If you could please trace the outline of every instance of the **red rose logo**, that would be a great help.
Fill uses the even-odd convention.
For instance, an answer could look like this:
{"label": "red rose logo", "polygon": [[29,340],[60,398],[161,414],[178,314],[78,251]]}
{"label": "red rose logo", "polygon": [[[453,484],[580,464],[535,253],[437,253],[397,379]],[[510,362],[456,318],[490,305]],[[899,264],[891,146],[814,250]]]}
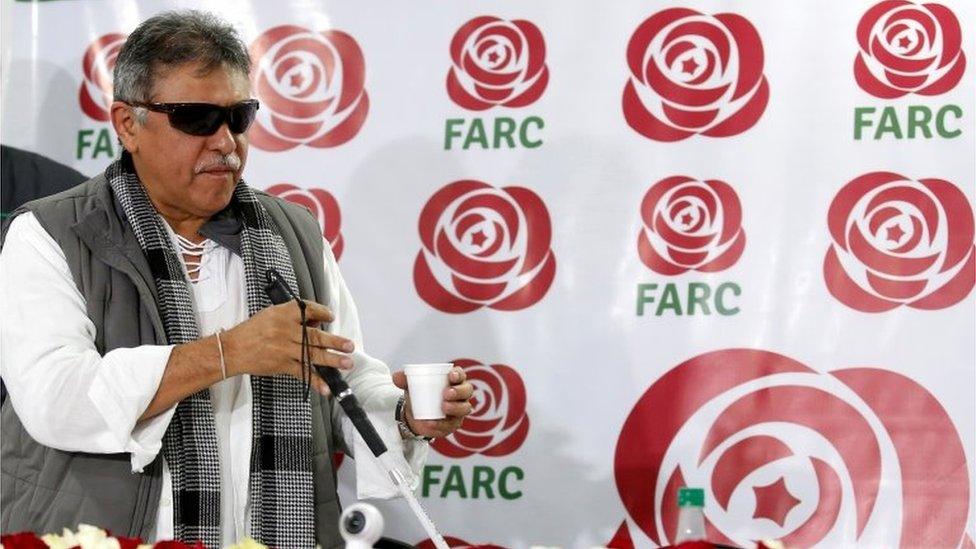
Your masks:
{"label": "red rose logo", "polygon": [[717,180],[698,181],[684,176],[674,176],[659,181],[650,188],[642,200],[641,213],[644,226],[638,236],[638,253],[643,263],[657,273],[668,275],[676,275],[692,270],[703,272],[716,272],[728,268],[738,260],[745,248],[745,234],[741,227],[741,207],[737,195],[728,184]]}
{"label": "red rose logo", "polygon": [[11,534],[3,534],[0,538],[0,542],[4,547],[12,549],[47,549],[49,546],[40,538],[31,532],[22,532]]}
{"label": "red rose logo", "polygon": [[450,99],[463,108],[480,111],[499,105],[510,107],[522,107],[537,101],[547,86],[549,73],[546,63],[546,47],[542,34],[534,24],[525,20],[506,21],[492,16],[481,16],[469,21],[458,30],[452,40],[450,49],[453,65],[448,74],[447,89]]}
{"label": "red rose logo", "polygon": [[[472,544],[459,538],[448,536],[444,536],[444,540],[450,548],[455,549],[505,549],[504,547],[491,544]],[[436,546],[432,540],[428,538],[414,545],[415,549],[436,549]]]}
{"label": "red rose logo", "polygon": [[929,3],[920,5],[904,0],[885,0],[870,8],[861,19],[857,28],[857,39],[861,50],[855,58],[854,73],[857,83],[864,91],[883,99],[898,98],[910,93],[932,96],[947,92],[958,84],[965,70],[965,56],[961,49],[962,36],[959,23],[953,12],[941,4]]}
{"label": "red rose logo", "polygon": [[464,369],[468,381],[475,387],[472,399],[473,410],[460,427],[448,437],[435,439],[431,447],[447,457],[461,458],[476,454],[494,457],[507,455],[516,451],[526,439],[529,429],[529,419],[526,413],[526,390],[520,376],[513,368],[500,364],[484,365],[470,359],[457,359],[454,364]]}
{"label": "red rose logo", "polygon": [[294,203],[307,207],[318,222],[324,238],[329,244],[336,259],[340,259],[344,246],[344,240],[340,231],[341,223],[341,214],[338,203],[331,193],[321,188],[304,189],[288,183],[281,183],[270,187],[265,191],[270,194],[275,195]]}
{"label": "red rose logo", "polygon": [[699,486],[706,490],[705,518],[709,541],[747,547],[756,539],[779,538],[789,547],[849,547],[959,547],[964,541],[971,487],[964,447],[950,417],[935,397],[914,381],[894,372],[871,368],[850,368],[822,374],[782,355],[760,350],[732,349],[698,355],[666,373],[644,393],[625,422],[617,444],[614,467],[617,489],[630,516],[614,538],[621,548],[630,537],[630,524],[657,544],[664,545],[675,539],[678,512],[676,491],[683,486]]}
{"label": "red rose logo", "polygon": [[512,311],[529,307],[541,299],[549,289],[555,274],[555,257],[550,248],[551,236],[551,221],[545,205],[535,192],[522,187],[506,187],[499,189],[478,181],[462,180],[447,185],[432,196],[421,212],[419,227],[423,248],[418,255],[414,267],[414,282],[420,297],[440,311],[451,313],[466,313],[486,306],[497,310]]}
{"label": "red rose logo", "polygon": [[763,73],[764,57],[763,46],[758,33],[749,21],[739,15],[726,13],[709,16],[690,9],[673,8],[658,12],[644,21],[633,34],[627,47],[627,59],[632,75],[623,93],[623,110],[626,121],[635,131],[653,140],[673,142],[698,134],[714,137],[726,137],[741,133],[753,126],[764,112],[769,96],[769,86]]}
{"label": "red rose logo", "polygon": [[110,107],[113,95],[113,73],[118,54],[127,37],[119,33],[111,33],[102,36],[96,40],[87,48],[82,61],[84,79],[79,90],[79,101],[83,112],[92,119],[102,122],[107,122],[110,118]]}
{"label": "red rose logo", "polygon": [[355,40],[344,32],[333,30],[316,33],[297,26],[285,25],[271,28],[256,39],[249,50],[255,65],[252,75],[254,89],[262,104],[249,135],[252,143],[259,148],[271,151],[283,151],[302,145],[318,148],[336,147],[352,139],[362,127],[368,111],[369,101],[364,89],[365,69],[363,54]]}
{"label": "red rose logo", "polygon": [[976,250],[974,246],[974,220],[972,210],[965,195],[951,183],[937,179],[910,180],[898,174],[887,172],[872,172],[856,178],[843,187],[834,198],[828,213],[828,224],[833,243],[826,255],[823,268],[826,285],[831,294],[845,305],[864,312],[882,312],[904,305],[919,309],[942,309],[965,299],[976,283]]}

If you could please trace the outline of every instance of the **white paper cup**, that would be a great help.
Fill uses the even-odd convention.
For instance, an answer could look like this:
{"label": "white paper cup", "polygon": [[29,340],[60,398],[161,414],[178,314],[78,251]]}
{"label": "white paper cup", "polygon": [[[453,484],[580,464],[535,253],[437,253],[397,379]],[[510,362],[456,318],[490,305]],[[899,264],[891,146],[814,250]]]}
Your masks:
{"label": "white paper cup", "polygon": [[441,419],[445,417],[442,407],[444,389],[449,385],[448,375],[454,366],[452,363],[425,363],[421,364],[410,364],[404,365],[404,370],[407,377],[411,409],[413,418],[418,420]]}

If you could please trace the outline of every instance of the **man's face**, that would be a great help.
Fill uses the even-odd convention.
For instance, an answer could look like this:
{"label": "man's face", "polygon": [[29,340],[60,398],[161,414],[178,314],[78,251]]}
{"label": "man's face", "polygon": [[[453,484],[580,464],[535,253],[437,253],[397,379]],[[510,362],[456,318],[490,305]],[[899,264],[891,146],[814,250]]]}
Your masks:
{"label": "man's face", "polygon": [[[248,144],[246,134],[232,134],[225,122],[212,136],[192,136],[172,127],[166,113],[149,111],[145,124],[132,124],[130,139],[125,145],[132,155],[137,172],[153,201],[166,217],[179,216],[210,217],[228,205],[246,160]],[[202,73],[199,65],[190,64],[162,70],[157,76],[150,102],[162,103],[195,102],[229,106],[250,98],[250,85],[247,76],[241,71],[224,66]]]}

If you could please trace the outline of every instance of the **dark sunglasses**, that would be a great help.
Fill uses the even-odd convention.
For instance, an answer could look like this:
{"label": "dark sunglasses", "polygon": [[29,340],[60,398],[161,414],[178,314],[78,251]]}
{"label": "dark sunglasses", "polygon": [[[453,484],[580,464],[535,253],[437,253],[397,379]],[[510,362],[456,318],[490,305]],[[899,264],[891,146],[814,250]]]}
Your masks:
{"label": "dark sunglasses", "polygon": [[231,132],[235,134],[245,133],[254,120],[260,103],[254,99],[249,99],[227,107],[206,103],[151,103],[131,101],[122,101],[132,106],[145,108],[151,111],[164,113],[168,115],[170,125],[174,128],[185,133],[196,136],[211,136],[226,122]]}

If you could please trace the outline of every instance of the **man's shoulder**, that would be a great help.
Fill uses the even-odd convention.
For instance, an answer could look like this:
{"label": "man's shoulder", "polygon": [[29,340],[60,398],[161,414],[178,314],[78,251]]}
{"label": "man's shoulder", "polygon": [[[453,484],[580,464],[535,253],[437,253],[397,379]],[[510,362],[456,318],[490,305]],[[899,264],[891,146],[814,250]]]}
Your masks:
{"label": "man's shoulder", "polygon": [[107,181],[103,175],[99,175],[61,192],[27,202],[21,205],[3,220],[3,225],[0,231],[0,241],[5,240],[7,230],[15,218],[26,212],[31,212],[34,216],[49,233],[57,226],[69,226],[77,222],[89,213],[97,209],[106,209],[106,204],[110,203],[110,192]]}
{"label": "man's shoulder", "polygon": [[108,191],[108,182],[102,173],[79,184],[57,193],[30,201],[18,208],[18,212],[27,211],[34,211],[61,207],[66,202],[81,204],[104,198]]}
{"label": "man's shoulder", "polygon": [[284,213],[292,224],[299,223],[305,224],[311,222],[317,226],[318,223],[314,215],[308,207],[282,198],[262,190],[251,187],[260,202],[264,207],[270,211],[276,207]]}
{"label": "man's shoulder", "polygon": [[[297,242],[300,247],[306,248],[316,257],[321,257],[324,244],[322,229],[317,218],[307,206],[292,202],[261,190],[253,189],[258,200],[280,228],[284,229],[283,225],[288,225],[289,231],[283,231],[282,237],[287,236],[283,232],[292,232],[297,238]],[[286,243],[290,240],[286,237]]]}

